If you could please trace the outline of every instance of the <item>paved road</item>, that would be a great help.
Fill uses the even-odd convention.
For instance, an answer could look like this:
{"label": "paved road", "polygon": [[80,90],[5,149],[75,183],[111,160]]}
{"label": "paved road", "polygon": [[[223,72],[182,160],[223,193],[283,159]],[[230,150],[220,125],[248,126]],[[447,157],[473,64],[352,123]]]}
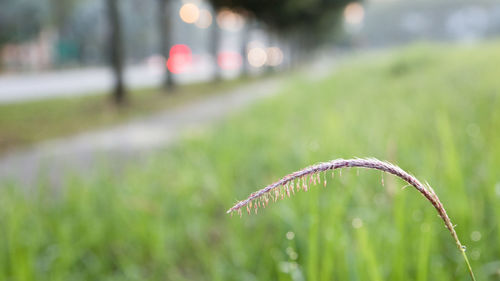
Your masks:
{"label": "paved road", "polygon": [[[97,94],[106,92],[111,89],[113,82],[113,77],[110,69],[105,67],[95,67],[91,68],[43,72],[41,73],[23,74],[0,75],[0,104],[5,103],[23,102],[29,100],[36,100],[54,97],[68,97]],[[164,68],[162,63],[151,63],[132,66],[128,66],[125,70],[124,78],[128,88],[137,88],[152,87],[160,85],[164,76]],[[213,74],[213,68],[209,57],[205,56],[200,56],[197,60],[196,66],[189,69],[186,73],[175,75],[174,79],[180,84],[184,84],[210,80]]]}
{"label": "paved road", "polygon": [[[113,77],[110,69],[105,67],[90,68],[45,72],[39,73],[25,74],[0,75],[0,104],[22,102],[30,100],[37,100],[55,97],[73,97],[77,96],[101,94],[107,92],[111,89],[113,82]],[[137,88],[152,87],[160,85],[164,77],[164,73],[165,69],[162,61],[154,60],[148,62],[140,65],[129,66],[125,69],[124,78],[128,88]],[[213,66],[211,57],[208,55],[199,55],[194,58],[193,65],[187,69],[185,73],[175,75],[174,80],[179,84],[185,84],[210,80],[213,75]],[[316,58],[316,62],[311,65],[319,69],[315,71],[304,72],[308,75],[317,75],[325,72],[321,67],[327,67],[331,64],[325,63],[324,59]],[[233,77],[238,74],[238,71],[224,71],[223,75],[229,77]]]}

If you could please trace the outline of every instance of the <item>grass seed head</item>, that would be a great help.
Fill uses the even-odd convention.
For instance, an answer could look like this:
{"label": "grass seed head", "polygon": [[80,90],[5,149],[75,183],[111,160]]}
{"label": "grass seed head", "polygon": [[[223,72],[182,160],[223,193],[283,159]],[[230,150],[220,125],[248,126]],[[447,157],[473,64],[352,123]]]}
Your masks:
{"label": "grass seed head", "polygon": [[[246,207],[249,215],[253,200],[264,200],[264,207],[268,204],[270,195],[275,203],[279,198],[284,199],[286,194],[290,198],[290,187],[294,195],[294,182],[296,181],[295,186],[298,192],[302,186],[302,190],[307,191],[310,187],[321,183],[320,173],[332,170],[332,179],[334,176],[334,170],[338,169],[341,177],[341,168],[350,168],[354,167],[379,170],[383,172],[381,178],[381,184],[384,185],[384,178],[383,173],[388,173],[397,176],[406,182],[408,186],[412,186],[422,194],[435,208],[454,240],[458,248],[462,253],[468,267],[472,280],[475,280],[472,270],[465,253],[465,247],[461,243],[450,219],[437,195],[428,183],[423,184],[419,180],[396,165],[373,158],[365,159],[356,158],[354,159],[338,159],[326,162],[316,164],[290,174],[271,184],[253,193],[246,199],[238,202],[226,212],[229,213],[237,212],[241,216],[242,215],[241,208]],[[324,175],[323,185],[326,187],[326,178]],[[257,204],[254,204],[255,213],[257,213]]]}

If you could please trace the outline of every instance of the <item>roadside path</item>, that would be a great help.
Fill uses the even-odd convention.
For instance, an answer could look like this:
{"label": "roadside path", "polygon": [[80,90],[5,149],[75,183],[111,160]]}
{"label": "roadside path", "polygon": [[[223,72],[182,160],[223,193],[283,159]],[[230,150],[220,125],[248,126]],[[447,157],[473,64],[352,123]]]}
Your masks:
{"label": "roadside path", "polygon": [[43,142],[27,150],[12,152],[0,158],[0,182],[4,180],[12,180],[30,185],[36,181],[40,176],[55,184],[59,183],[66,172],[75,173],[88,171],[92,166],[103,164],[119,165],[145,157],[154,150],[169,144],[187,130],[194,130],[238,110],[256,100],[271,96],[279,91],[283,81],[279,78],[269,78],[260,80],[249,85],[243,86],[231,92],[205,98],[186,105],[181,106],[118,126],[77,135],[72,137]]}
{"label": "roadside path", "polygon": [[[130,121],[122,125],[85,133],[70,137],[47,141],[37,144],[31,148],[12,152],[0,158],[0,183],[12,181],[21,183],[27,186],[32,186],[40,178],[47,180],[52,184],[59,185],[67,174],[83,174],[92,171],[92,167],[103,165],[110,166],[118,170],[129,163],[145,159],[160,148],[165,147],[185,132],[202,128],[206,125],[245,107],[257,100],[272,96],[282,90],[286,77],[261,78],[253,83],[228,92],[202,99],[146,117]],[[334,70],[332,59],[318,59],[316,63],[308,65],[303,74],[308,80],[321,80]]]}

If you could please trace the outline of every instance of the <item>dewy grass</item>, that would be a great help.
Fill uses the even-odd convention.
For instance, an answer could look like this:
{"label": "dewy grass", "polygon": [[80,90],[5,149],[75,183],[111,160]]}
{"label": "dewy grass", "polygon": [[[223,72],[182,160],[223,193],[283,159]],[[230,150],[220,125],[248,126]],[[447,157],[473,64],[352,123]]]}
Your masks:
{"label": "dewy grass", "polygon": [[435,192],[428,183],[423,184],[416,178],[399,167],[387,162],[384,162],[373,158],[368,159],[338,159],[313,165],[288,175],[262,189],[250,194],[248,198],[237,203],[226,212],[229,213],[237,212],[241,217],[244,206],[249,214],[253,209],[256,214],[259,207],[265,207],[271,200],[275,201],[289,197],[296,192],[302,191],[306,191],[313,185],[320,184],[323,177],[323,186],[326,187],[327,181],[326,171],[331,170],[333,178],[333,170],[344,168],[355,167],[380,170],[387,173],[392,174],[400,178],[418,190],[434,207],[445,224],[465,260],[471,278],[475,281],[474,275],[466,253],[466,247],[461,244],[453,225],[447,213]]}

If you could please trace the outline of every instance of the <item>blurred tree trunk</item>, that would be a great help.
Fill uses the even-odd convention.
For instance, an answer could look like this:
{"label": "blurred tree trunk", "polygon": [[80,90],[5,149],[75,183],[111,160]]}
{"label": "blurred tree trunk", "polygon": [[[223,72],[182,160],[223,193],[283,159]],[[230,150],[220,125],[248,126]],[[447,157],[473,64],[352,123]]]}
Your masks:
{"label": "blurred tree trunk", "polygon": [[[172,23],[170,19],[171,18],[170,5],[169,0],[158,0],[159,7],[158,8],[158,28],[160,35],[160,51],[167,61],[168,60],[170,48],[171,48],[171,27]],[[165,71],[165,75],[163,83],[163,87],[167,90],[172,90],[175,85],[173,79],[173,74],[166,67]],[[166,66],[166,60],[165,62],[165,68]]]}
{"label": "blurred tree trunk", "polygon": [[[267,47],[276,47],[280,44],[277,43],[279,42],[278,37],[278,32],[275,30],[271,28],[268,28],[267,37]],[[271,66],[267,61],[265,67],[265,72],[268,74],[274,73],[276,71],[275,66]]]}
{"label": "blurred tree trunk", "polygon": [[251,20],[247,18],[241,32],[241,41],[240,52],[242,59],[241,72],[241,76],[244,77],[248,76],[248,67],[247,50],[247,46],[249,42],[249,38],[252,24]]}
{"label": "blurred tree trunk", "polygon": [[217,82],[221,80],[221,71],[218,62],[218,55],[220,44],[221,34],[222,30],[219,28],[216,20],[217,12],[218,11],[214,10],[213,22],[212,26],[211,45],[210,47],[211,51],[214,61],[214,74],[213,79],[216,83]]}
{"label": "blurred tree trunk", "polygon": [[124,103],[126,95],[123,78],[124,50],[122,39],[122,34],[120,17],[118,4],[118,0],[107,0],[108,9],[107,9],[110,27],[109,45],[109,49],[110,61],[114,76],[115,82],[114,80],[113,97],[115,103],[120,104]]}
{"label": "blurred tree trunk", "polygon": [[296,69],[301,66],[302,60],[303,46],[304,42],[303,41],[304,39],[300,32],[294,32],[291,36],[291,65],[292,69]]}
{"label": "blurred tree trunk", "polygon": [[50,3],[50,24],[54,25],[54,26],[59,34],[62,34],[66,24],[73,13],[78,0],[50,0],[49,5]]}

